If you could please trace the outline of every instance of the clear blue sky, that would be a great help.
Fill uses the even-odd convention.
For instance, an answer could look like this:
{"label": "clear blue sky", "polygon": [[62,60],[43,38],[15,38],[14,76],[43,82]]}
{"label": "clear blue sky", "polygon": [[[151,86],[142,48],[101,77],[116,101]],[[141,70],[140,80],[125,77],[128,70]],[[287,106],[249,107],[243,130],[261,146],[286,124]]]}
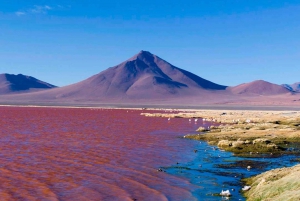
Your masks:
{"label": "clear blue sky", "polygon": [[166,1],[158,0],[144,1],[138,0],[124,1],[68,0],[0,0],[0,73],[26,74],[59,86],[71,84],[87,78],[127,59],[142,50],[148,50],[173,64],[214,82],[230,86],[259,79],[279,84],[300,82],[300,0],[186,0]]}

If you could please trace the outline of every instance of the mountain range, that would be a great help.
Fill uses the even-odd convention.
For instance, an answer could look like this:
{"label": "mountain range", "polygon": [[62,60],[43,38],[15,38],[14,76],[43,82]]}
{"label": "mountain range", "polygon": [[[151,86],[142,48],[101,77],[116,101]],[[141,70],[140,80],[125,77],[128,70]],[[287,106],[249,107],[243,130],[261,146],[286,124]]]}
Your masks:
{"label": "mountain range", "polygon": [[146,51],[141,51],[129,59],[113,67],[107,69],[78,83],[62,87],[57,87],[29,76],[4,74],[0,75],[0,101],[5,103],[22,101],[28,103],[33,103],[37,102],[42,103],[52,102],[59,103],[134,103],[173,103],[186,105],[189,104],[233,104],[251,102],[263,101],[262,96],[269,101],[276,96],[276,100],[285,101],[287,96],[289,101],[294,98],[293,93],[299,90],[299,85],[277,85],[261,80],[251,82],[232,87],[217,84],[173,65],[159,57]]}

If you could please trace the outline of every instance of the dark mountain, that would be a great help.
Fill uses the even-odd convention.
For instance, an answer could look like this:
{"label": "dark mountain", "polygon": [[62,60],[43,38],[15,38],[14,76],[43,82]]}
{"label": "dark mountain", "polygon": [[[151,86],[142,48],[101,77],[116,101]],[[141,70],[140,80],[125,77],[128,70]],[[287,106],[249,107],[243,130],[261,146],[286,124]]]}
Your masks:
{"label": "dark mountain", "polygon": [[290,85],[288,84],[283,84],[282,86],[293,92],[295,92],[299,93],[300,91],[300,82],[295,83]]}
{"label": "dark mountain", "polygon": [[229,87],[228,90],[235,94],[255,95],[275,95],[287,93],[290,91],[285,88],[285,87],[268,82],[262,80],[259,80],[248,83],[246,83],[233,87]]}
{"label": "dark mountain", "polygon": [[6,94],[22,92],[27,92],[39,90],[48,89],[54,88],[55,86],[37,79],[33,77],[20,74],[16,75],[10,74],[0,74],[0,94]]}

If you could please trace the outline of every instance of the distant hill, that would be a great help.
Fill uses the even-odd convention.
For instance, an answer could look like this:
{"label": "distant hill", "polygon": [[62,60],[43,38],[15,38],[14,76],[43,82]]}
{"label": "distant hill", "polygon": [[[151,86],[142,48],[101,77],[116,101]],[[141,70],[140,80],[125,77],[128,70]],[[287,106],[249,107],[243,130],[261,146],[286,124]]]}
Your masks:
{"label": "distant hill", "polygon": [[10,74],[0,74],[0,94],[7,94],[25,92],[35,91],[38,90],[55,88],[56,86],[50,84],[37,79],[33,77],[20,74],[16,75]]}
{"label": "distant hill", "polygon": [[290,85],[288,84],[283,84],[282,86],[293,92],[295,92],[300,93],[300,82],[295,83]]}
{"label": "distant hill", "polygon": [[234,94],[256,95],[277,95],[287,93],[290,91],[284,87],[280,85],[279,85],[264,81],[265,80],[257,80],[249,83],[247,83],[241,84],[237,86],[227,88]]}

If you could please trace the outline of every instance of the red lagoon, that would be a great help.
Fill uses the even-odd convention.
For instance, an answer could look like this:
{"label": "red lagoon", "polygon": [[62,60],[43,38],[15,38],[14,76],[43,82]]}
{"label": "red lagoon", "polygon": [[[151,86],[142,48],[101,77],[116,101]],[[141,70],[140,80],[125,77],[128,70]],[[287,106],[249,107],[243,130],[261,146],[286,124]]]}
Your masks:
{"label": "red lagoon", "polygon": [[138,110],[58,108],[4,107],[0,107],[0,194],[1,200],[133,200],[193,200],[192,192],[196,187],[191,184],[184,178],[176,177],[166,173],[157,171],[158,167],[174,165],[177,161],[186,162],[190,159],[187,155],[192,153],[188,140],[177,138],[194,130],[197,126],[193,124],[189,124],[187,119],[173,119],[169,121],[165,118],[153,118],[141,116]]}

